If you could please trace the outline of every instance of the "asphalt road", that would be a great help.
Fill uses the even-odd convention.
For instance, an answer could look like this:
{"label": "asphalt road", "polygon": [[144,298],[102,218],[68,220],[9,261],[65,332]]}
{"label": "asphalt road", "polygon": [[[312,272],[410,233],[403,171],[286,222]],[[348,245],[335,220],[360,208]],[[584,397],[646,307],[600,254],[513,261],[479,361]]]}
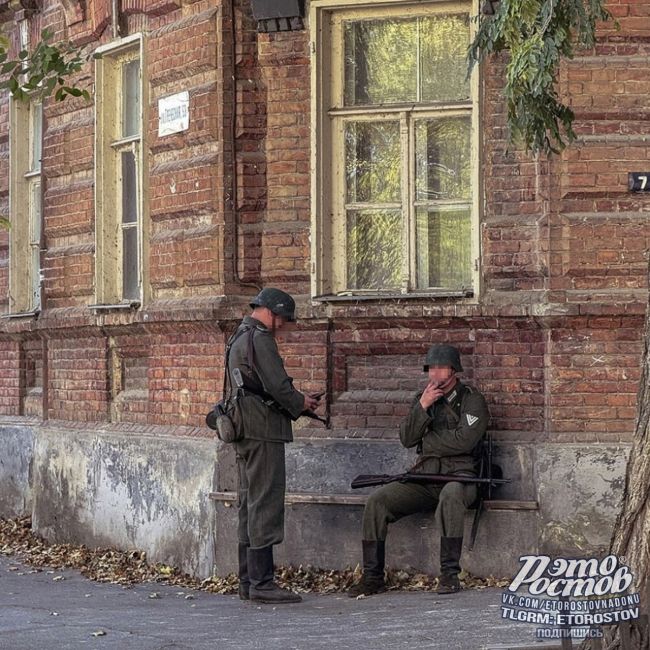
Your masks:
{"label": "asphalt road", "polygon": [[356,601],[341,594],[322,595],[306,594],[301,604],[279,606],[257,605],[241,601],[235,596],[216,595],[169,586],[145,583],[129,588],[89,581],[74,571],[35,571],[0,555],[0,650],[75,650],[85,648],[107,650],[309,650],[314,649],[373,650],[434,648],[444,650],[500,648],[544,648],[547,644],[535,642],[535,626],[500,619],[501,589],[471,590],[445,597],[425,592],[392,592]]}

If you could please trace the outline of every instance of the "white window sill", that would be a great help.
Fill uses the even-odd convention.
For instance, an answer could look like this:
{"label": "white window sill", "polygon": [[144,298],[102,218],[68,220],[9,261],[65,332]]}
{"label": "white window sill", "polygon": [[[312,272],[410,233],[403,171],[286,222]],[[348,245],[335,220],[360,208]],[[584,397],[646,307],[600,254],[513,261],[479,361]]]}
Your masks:
{"label": "white window sill", "polygon": [[11,313],[2,315],[2,318],[7,319],[35,318],[40,314],[40,309],[34,309],[36,310],[21,312]]}
{"label": "white window sill", "polygon": [[406,293],[383,292],[365,293],[344,292],[337,294],[326,294],[312,297],[311,301],[320,303],[335,302],[383,301],[386,300],[397,300],[402,301],[406,300],[441,299],[456,298],[460,299],[464,298],[473,297],[474,293],[473,289],[455,290],[447,290],[441,289],[437,290]]}
{"label": "white window sill", "polygon": [[124,302],[113,304],[99,304],[89,305],[89,308],[98,311],[121,310],[127,310],[136,309],[140,307],[141,305],[140,301],[130,301],[128,302]]}

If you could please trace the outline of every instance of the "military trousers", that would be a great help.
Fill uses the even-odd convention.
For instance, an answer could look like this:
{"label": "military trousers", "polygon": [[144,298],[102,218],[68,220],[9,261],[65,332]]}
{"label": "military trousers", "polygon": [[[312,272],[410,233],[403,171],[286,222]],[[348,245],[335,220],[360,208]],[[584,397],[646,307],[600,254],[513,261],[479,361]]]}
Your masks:
{"label": "military trousers", "polygon": [[285,443],[245,439],[234,444],[236,453],[239,483],[238,497],[238,513],[239,517],[238,536],[239,543],[255,549],[281,543],[284,536],[284,515],[286,482],[285,469]]}
{"label": "military trousers", "polygon": [[418,512],[435,511],[435,519],[442,537],[462,537],[464,530],[464,517],[466,509],[472,505],[477,497],[477,489],[475,485],[452,482],[444,484],[420,484],[407,482],[403,483],[396,482],[382,486],[369,496],[363,513],[362,540],[385,541],[387,534],[388,525],[404,517]]}

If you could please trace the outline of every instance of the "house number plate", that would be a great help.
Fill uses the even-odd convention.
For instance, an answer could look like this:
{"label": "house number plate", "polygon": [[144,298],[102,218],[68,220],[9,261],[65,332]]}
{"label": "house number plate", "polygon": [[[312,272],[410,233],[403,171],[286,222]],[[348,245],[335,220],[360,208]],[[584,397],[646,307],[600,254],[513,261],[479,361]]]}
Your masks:
{"label": "house number plate", "polygon": [[633,192],[650,192],[650,171],[646,172],[628,172],[628,189]]}

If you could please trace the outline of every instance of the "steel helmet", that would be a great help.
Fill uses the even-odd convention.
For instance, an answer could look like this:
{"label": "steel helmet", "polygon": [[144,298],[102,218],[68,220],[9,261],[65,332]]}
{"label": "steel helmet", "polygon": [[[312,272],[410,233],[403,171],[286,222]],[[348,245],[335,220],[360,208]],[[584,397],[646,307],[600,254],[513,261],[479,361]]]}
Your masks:
{"label": "steel helmet", "polygon": [[295,315],[295,301],[288,293],[276,288],[263,288],[260,292],[250,303],[250,307],[266,307],[274,314],[282,317],[291,322],[296,320]]}
{"label": "steel helmet", "polygon": [[448,366],[458,373],[463,371],[461,363],[459,350],[453,346],[445,344],[438,344],[430,347],[427,353],[423,371],[427,372],[430,366]]}

